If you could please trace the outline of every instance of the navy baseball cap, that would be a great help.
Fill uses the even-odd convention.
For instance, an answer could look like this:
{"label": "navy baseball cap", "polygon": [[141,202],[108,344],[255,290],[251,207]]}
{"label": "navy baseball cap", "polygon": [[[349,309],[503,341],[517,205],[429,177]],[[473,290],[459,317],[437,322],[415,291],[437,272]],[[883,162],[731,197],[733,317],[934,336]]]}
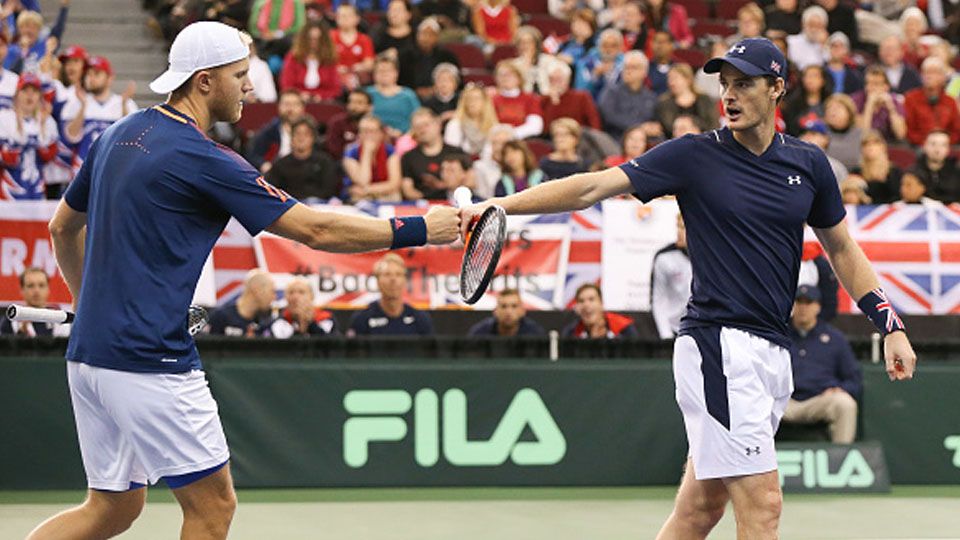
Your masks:
{"label": "navy baseball cap", "polygon": [[718,73],[724,63],[728,63],[748,76],[770,76],[787,79],[787,61],[782,52],[773,42],[765,38],[747,38],[738,42],[730,48],[724,56],[711,59],[703,67],[705,73]]}
{"label": "navy baseball cap", "polygon": [[810,285],[802,285],[797,288],[795,299],[800,300],[805,300],[809,301],[820,302],[821,298],[820,292],[818,288]]}

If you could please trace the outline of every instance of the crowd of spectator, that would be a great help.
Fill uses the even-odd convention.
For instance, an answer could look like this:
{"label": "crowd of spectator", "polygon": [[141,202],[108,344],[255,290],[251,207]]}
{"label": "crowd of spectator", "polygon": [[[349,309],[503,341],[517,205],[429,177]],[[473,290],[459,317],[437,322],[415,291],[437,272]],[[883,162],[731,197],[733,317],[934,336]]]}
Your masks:
{"label": "crowd of spectator", "polygon": [[[960,76],[953,67],[960,35],[960,6],[951,2],[863,2],[828,0],[773,0],[718,2],[707,0],[512,0],[355,0],[143,0],[152,28],[167,40],[195,20],[217,20],[245,30],[253,36],[250,71],[255,90],[247,101],[277,104],[276,117],[251,134],[219,125],[210,136],[233,147],[296,198],[345,202],[447,199],[459,181],[481,197],[520,191],[537,183],[607,166],[668,139],[724,126],[718,80],[699,69],[706,58],[722,53],[742,38],[767,36],[783,49],[790,63],[788,91],[780,109],[779,129],[822,146],[850,203],[936,204],[960,201],[960,182],[951,145],[960,144]],[[108,59],[88,53],[81,44],[61,45],[70,2],[64,0],[55,22],[46,27],[35,0],[3,1],[0,53],[5,67],[0,77],[0,143],[2,147],[3,196],[9,199],[58,198],[82,162],[93,140],[112,123],[136,110],[134,85],[114,95],[114,73]],[[947,156],[930,152],[946,134]],[[885,146],[890,163],[885,165],[877,153]],[[445,181],[440,174],[446,161],[451,172]],[[298,122],[313,113],[315,122]]]}

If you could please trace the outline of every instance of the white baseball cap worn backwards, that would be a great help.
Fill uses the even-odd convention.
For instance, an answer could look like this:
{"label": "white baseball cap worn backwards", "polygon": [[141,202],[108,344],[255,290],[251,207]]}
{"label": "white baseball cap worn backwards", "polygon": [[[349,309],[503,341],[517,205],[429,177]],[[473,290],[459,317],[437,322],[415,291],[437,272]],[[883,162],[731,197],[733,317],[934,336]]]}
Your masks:
{"label": "white baseball cap worn backwards", "polygon": [[178,88],[199,70],[212,68],[233,63],[249,56],[250,37],[237,29],[219,22],[203,21],[190,24],[179,32],[170,48],[168,69],[148,85],[152,91],[159,94],[168,94]]}

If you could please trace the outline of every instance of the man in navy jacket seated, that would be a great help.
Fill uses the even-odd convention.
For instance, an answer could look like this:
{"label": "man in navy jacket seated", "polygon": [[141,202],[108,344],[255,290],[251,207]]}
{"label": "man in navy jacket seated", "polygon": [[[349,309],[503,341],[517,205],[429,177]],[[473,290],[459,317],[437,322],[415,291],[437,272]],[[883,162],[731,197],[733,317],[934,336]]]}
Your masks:
{"label": "man in navy jacket seated", "polygon": [[820,308],[820,292],[816,287],[805,285],[798,287],[793,310],[790,332],[793,343],[790,351],[795,391],[789,401],[783,418],[784,422],[805,423],[827,422],[832,443],[851,444],[856,436],[857,418],[857,401],[862,391],[862,376],[860,367],[847,340],[836,328],[818,319]]}

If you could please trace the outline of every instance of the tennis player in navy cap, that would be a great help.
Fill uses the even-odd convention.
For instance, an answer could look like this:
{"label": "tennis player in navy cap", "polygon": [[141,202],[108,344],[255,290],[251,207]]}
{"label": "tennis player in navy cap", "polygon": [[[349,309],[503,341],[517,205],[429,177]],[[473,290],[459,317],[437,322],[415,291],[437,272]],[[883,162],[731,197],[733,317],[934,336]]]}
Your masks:
{"label": "tennis player in navy cap", "polygon": [[455,209],[434,207],[425,216],[384,220],[317,211],[302,204],[270,184],[248,163],[204,134],[217,121],[236,122],[240,117],[244,99],[253,89],[248,75],[250,38],[236,29],[217,22],[196,22],[180,32],[169,50],[169,69],[149,85],[155,92],[169,96],[166,102],[118,120],[93,142],[86,160],[61,201],[49,226],[59,268],[77,305],[76,317],[66,354],[68,377],[80,448],[89,487],[87,501],[46,521],[31,533],[29,539],[104,539],[120,534],[138,517],[146,499],[146,486],[164,479],[183,509],[182,540],[225,539],[236,503],[229,467],[229,448],[186,319],[187,311],[204,262],[232,215],[253,235],[265,230],[326,251],[355,252],[452,242],[458,236],[459,215]]}
{"label": "tennis player in navy cap", "polygon": [[782,503],[773,438],[793,388],[789,352],[788,323],[798,279],[804,224],[813,227],[843,285],[884,336],[886,367],[891,380],[910,379],[917,361],[901,321],[881,289],[871,265],[847,231],[837,181],[821,149],[775,131],[775,111],[785,91],[787,62],[780,50],[766,38],[748,38],[733,45],[724,56],[712,59],[704,66],[707,73],[719,73],[727,127],[666,142],[616,168],[577,175],[463,209],[460,227],[464,227],[489,204],[500,204],[510,214],[563,212],[586,208],[608,197],[629,193],[644,201],[676,194],[685,223],[693,275],[691,296],[675,343],[674,366],[677,400],[684,418],[689,446],[687,465],[673,511],[661,530],[658,539],[704,539],[722,516],[728,501],[732,501],[740,539],[776,539]]}

